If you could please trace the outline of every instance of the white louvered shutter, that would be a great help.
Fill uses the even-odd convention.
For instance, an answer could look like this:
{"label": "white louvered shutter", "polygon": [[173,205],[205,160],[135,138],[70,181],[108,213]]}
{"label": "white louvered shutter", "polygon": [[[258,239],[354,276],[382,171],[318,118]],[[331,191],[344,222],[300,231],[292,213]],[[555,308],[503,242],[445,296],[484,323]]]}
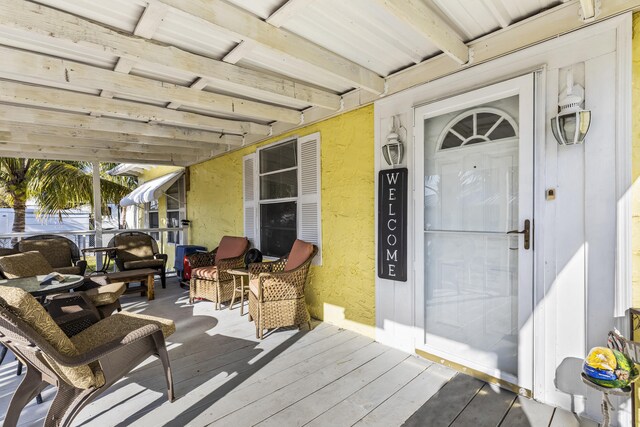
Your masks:
{"label": "white louvered shutter", "polygon": [[299,178],[297,216],[298,214],[298,238],[305,241],[315,244],[319,249],[318,255],[315,258],[313,264],[318,265],[322,265],[322,253],[321,212],[321,202],[320,197],[321,189],[320,176],[321,178],[320,161],[320,133],[315,133],[298,139],[298,150]]}
{"label": "white louvered shutter", "polygon": [[243,157],[243,201],[244,223],[244,234],[250,241],[253,247],[259,247],[257,228],[257,220],[256,181],[256,154],[254,153]]}

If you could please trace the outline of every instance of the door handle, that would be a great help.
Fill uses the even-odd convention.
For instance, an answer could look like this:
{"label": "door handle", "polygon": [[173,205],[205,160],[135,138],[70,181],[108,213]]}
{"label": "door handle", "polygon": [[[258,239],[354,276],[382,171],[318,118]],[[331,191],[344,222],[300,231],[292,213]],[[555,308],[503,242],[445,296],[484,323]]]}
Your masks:
{"label": "door handle", "polygon": [[531,240],[530,242],[531,237],[530,235],[531,221],[528,219],[524,221],[524,229],[520,231],[516,230],[512,230],[507,232],[507,234],[523,234],[524,236],[524,248],[525,250],[529,250],[531,245]]}

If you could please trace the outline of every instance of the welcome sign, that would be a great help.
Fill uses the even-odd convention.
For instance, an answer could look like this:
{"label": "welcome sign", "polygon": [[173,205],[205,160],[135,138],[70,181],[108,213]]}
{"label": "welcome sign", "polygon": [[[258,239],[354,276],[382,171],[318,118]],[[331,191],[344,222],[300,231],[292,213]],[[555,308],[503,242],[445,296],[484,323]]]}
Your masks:
{"label": "welcome sign", "polygon": [[407,167],[379,171],[378,218],[378,277],[398,281],[407,281],[407,188],[408,172]]}

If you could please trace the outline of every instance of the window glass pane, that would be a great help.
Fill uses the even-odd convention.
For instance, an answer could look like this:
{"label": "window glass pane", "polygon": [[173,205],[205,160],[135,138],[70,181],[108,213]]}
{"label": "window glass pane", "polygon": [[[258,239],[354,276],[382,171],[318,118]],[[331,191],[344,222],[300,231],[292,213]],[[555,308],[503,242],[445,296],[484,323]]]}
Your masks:
{"label": "window glass pane", "polygon": [[261,251],[268,256],[280,257],[289,252],[296,238],[296,202],[287,202],[283,203],[262,204],[260,207],[260,225]]}
{"label": "window glass pane", "polygon": [[[167,212],[167,228],[176,228],[180,226],[180,213],[177,211]],[[167,238],[169,243],[178,243],[178,232],[167,232],[168,236]]]}
{"label": "window glass pane", "polygon": [[442,143],[441,149],[444,149],[453,148],[461,146],[461,145],[463,141],[457,136],[452,133],[448,133],[445,137]]}
{"label": "window glass pane", "polygon": [[172,212],[167,212],[167,227],[170,228],[174,227],[178,227],[180,226],[179,217],[179,212],[175,211],[170,211]]}
{"label": "window glass pane", "polygon": [[263,176],[260,177],[260,200],[268,200],[282,198],[297,197],[297,170],[291,170],[289,171],[276,173]]}
{"label": "window glass pane", "polygon": [[158,209],[158,201],[156,200],[152,200],[154,201],[149,202],[148,206],[148,210],[153,211],[157,211]]}
{"label": "window glass pane", "polygon": [[473,121],[473,115],[464,118],[454,125],[452,129],[459,133],[459,134],[465,138],[469,138],[474,134]]}
{"label": "window glass pane", "polygon": [[182,185],[182,179],[179,179],[166,191],[167,209],[179,209],[181,206],[180,188]]}
{"label": "window glass pane", "polygon": [[488,136],[493,140],[497,140],[502,139],[515,137],[516,135],[515,129],[512,126],[507,120],[503,120]]}
{"label": "window glass pane", "polygon": [[295,140],[290,142],[281,144],[260,151],[260,174],[276,171],[282,169],[291,168],[297,165],[297,153]]}
{"label": "window glass pane", "polygon": [[[149,212],[148,215],[149,228],[159,228],[159,216],[158,212]],[[155,239],[158,240],[159,238],[159,233],[157,232],[153,232],[149,234]]]}
{"label": "window glass pane", "polygon": [[492,113],[477,113],[477,130],[476,135],[484,135],[494,126],[497,121],[502,118],[496,114]]}
{"label": "window glass pane", "polygon": [[149,224],[149,228],[159,228],[159,216],[158,212],[149,212],[148,216]]}

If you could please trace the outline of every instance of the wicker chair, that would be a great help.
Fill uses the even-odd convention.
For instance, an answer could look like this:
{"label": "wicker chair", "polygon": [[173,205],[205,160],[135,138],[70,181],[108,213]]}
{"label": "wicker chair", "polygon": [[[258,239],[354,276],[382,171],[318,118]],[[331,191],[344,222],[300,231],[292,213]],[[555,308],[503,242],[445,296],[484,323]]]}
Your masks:
{"label": "wicker chair", "polygon": [[142,232],[132,231],[120,233],[114,236],[109,242],[107,247],[114,247],[113,251],[109,252],[109,256],[114,260],[119,271],[142,269],[149,268],[157,270],[161,279],[162,288],[166,288],[166,266],[168,258],[167,254],[163,254],[159,253],[158,245],[155,239],[149,235]]}
{"label": "wicker chair", "polygon": [[176,330],[172,320],[132,314],[117,314],[96,323],[70,338],[65,335],[43,308],[32,296],[18,288],[0,287],[0,342],[25,362],[28,368],[25,377],[14,393],[5,417],[4,426],[11,427],[16,426],[22,408],[49,384],[54,385],[58,390],[45,419],[44,426],[69,426],[81,410],[150,355],[157,355],[162,363],[167,382],[169,402],[174,400],[173,385],[165,338]]}
{"label": "wicker chair", "polygon": [[227,271],[231,269],[244,267],[244,256],[249,246],[249,240],[243,237],[224,236],[221,240],[219,246],[210,252],[202,252],[193,254],[188,257],[192,267],[189,298],[191,304],[197,297],[214,302],[216,310],[220,308],[221,303],[232,300],[233,294],[233,277]]}
{"label": "wicker chair", "polygon": [[[11,279],[16,278],[48,274],[56,270],[51,266],[41,252],[37,251],[19,253],[0,257],[0,271],[4,277]],[[100,278],[91,278],[92,285],[86,288],[86,294],[91,301],[97,308],[102,317],[107,317],[115,310],[121,311],[119,297],[124,293],[125,289],[124,283],[114,283],[108,284],[104,281],[104,286],[98,286],[97,282]],[[89,281],[89,279],[85,279],[85,283]]]}
{"label": "wicker chair", "polygon": [[316,246],[300,240],[296,240],[290,253],[277,261],[253,264],[249,264],[249,320],[254,320],[256,328],[256,337],[262,339],[264,330],[273,328],[300,325],[306,323],[310,326],[310,317],[305,300],[304,290],[311,262],[319,250]]}
{"label": "wicker chair", "polygon": [[80,250],[74,242],[64,237],[50,234],[45,234],[27,237],[16,243],[14,249],[20,252],[38,251],[43,255],[53,269],[57,272],[64,274],[84,275],[87,267],[87,262],[81,258]]}

